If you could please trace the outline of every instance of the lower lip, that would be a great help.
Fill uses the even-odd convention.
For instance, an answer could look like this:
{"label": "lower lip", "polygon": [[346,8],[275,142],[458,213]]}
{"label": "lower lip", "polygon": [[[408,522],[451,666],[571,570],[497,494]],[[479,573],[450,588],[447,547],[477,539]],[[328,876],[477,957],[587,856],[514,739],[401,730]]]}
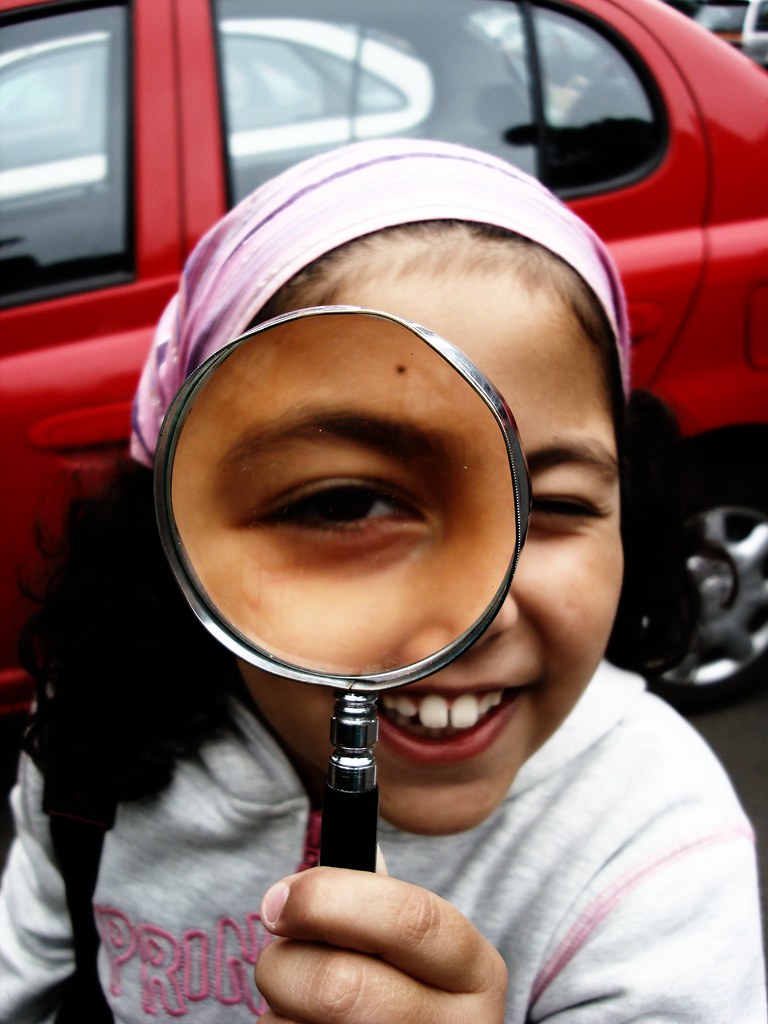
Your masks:
{"label": "lower lip", "polygon": [[418,736],[395,724],[383,715],[379,715],[379,741],[389,750],[414,763],[427,764],[453,763],[468,760],[479,755],[493,744],[518,709],[522,692],[517,691],[504,699],[496,708],[471,728],[444,739],[435,739]]}

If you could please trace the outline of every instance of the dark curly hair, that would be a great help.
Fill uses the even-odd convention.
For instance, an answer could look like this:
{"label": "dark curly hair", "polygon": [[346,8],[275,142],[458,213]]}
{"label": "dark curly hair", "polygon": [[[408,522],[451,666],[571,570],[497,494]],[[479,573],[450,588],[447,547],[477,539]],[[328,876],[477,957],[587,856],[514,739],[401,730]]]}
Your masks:
{"label": "dark curly hair", "polygon": [[616,665],[639,672],[652,679],[680,662],[690,649],[698,627],[701,610],[699,590],[687,564],[691,556],[711,547],[704,539],[701,523],[695,516],[690,483],[694,471],[674,414],[665,403],[647,391],[635,390],[628,403],[620,436],[622,508],[621,525],[625,561],[623,582],[617,614],[605,656]]}
{"label": "dark curly hair", "polygon": [[180,592],[161,547],[155,517],[151,471],[127,460],[117,464],[100,493],[72,501],[62,543],[54,554],[54,567],[38,609],[22,632],[20,646],[21,663],[36,682],[36,702],[22,745],[62,792],[85,795],[87,804],[141,797],[163,788],[169,782],[176,759],[194,751],[203,740],[225,727],[227,696],[240,680],[233,660],[197,621]]}

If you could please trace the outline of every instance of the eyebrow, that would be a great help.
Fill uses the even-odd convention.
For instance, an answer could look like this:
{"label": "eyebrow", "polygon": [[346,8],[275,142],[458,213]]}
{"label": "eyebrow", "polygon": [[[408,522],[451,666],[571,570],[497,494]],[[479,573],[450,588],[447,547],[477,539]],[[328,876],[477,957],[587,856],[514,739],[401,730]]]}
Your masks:
{"label": "eyebrow", "polygon": [[617,458],[606,448],[601,445],[588,442],[560,442],[526,453],[530,474],[565,465],[579,465],[594,469],[609,482],[613,482],[619,477],[619,467]]}
{"label": "eyebrow", "polygon": [[414,424],[349,410],[308,409],[304,411],[294,411],[263,427],[247,429],[230,447],[224,458],[225,465],[233,465],[245,459],[257,458],[267,453],[271,455],[282,447],[287,447],[298,441],[314,443],[322,442],[327,436],[351,442],[385,454],[406,458],[445,455],[445,444],[434,431],[426,431]]}

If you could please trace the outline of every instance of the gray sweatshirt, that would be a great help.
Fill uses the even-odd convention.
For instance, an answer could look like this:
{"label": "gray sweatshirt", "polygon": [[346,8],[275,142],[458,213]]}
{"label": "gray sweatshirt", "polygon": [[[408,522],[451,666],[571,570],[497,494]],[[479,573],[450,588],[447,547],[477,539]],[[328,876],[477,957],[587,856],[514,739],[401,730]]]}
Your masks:
{"label": "gray sweatshirt", "polygon": [[[549,1021],[589,1024],[638,1021],[725,1024],[765,1024],[766,1006],[753,833],[720,766],[698,735],[665,704],[644,692],[639,678],[604,665],[564,725],[523,767],[502,806],[482,826],[447,838],[408,835],[382,821],[379,837],[390,874],[430,888],[460,908],[504,955],[510,975],[506,1023]],[[268,938],[258,916],[259,899],[270,883],[310,861],[316,822],[298,779],[279,747],[244,706],[232,708],[235,730],[179,765],[172,784],[154,798],[123,804],[106,839],[93,906],[102,941],[98,964],[102,983],[118,1024],[177,1019],[197,1024],[248,1020],[265,1009],[252,980],[252,967]],[[54,1019],[57,985],[72,969],[70,926],[41,800],[41,779],[26,761],[12,797],[18,831],[0,891],[0,1020],[5,1024],[43,1024]]]}

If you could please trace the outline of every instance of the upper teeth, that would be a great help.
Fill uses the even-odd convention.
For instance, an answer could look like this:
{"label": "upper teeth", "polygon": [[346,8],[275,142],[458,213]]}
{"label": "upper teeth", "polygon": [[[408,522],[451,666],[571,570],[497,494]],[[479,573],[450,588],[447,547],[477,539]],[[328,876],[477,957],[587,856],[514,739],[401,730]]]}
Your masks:
{"label": "upper teeth", "polygon": [[415,720],[426,728],[441,729],[450,726],[461,729],[465,729],[473,727],[486,712],[501,702],[503,691],[497,690],[478,694],[464,693],[450,701],[440,694],[430,694],[422,696],[414,694],[382,694],[381,702],[388,711],[393,712],[405,719]]}

